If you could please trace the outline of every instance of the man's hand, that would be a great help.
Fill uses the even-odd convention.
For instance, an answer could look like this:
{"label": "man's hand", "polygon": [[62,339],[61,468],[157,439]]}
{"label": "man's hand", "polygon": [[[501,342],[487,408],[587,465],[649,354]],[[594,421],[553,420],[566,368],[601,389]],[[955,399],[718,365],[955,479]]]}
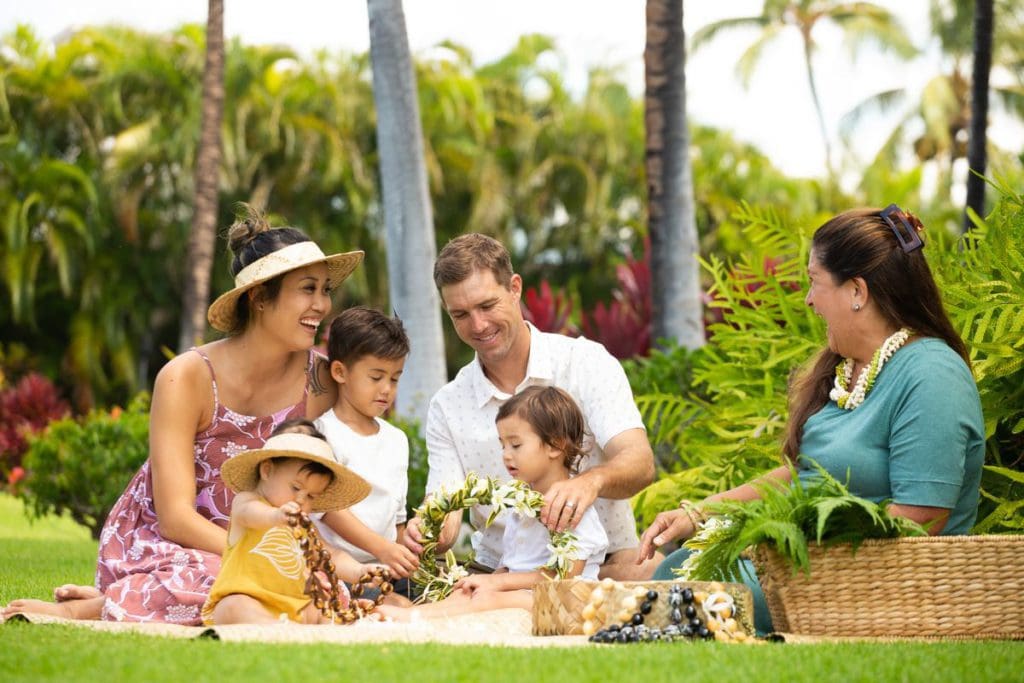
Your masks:
{"label": "man's hand", "polygon": [[585,473],[573,478],[557,482],[551,485],[544,497],[545,503],[540,512],[540,521],[551,531],[556,531],[560,532],[576,526],[582,518],[584,513],[594,502],[598,495],[599,487],[592,483],[590,478]]}

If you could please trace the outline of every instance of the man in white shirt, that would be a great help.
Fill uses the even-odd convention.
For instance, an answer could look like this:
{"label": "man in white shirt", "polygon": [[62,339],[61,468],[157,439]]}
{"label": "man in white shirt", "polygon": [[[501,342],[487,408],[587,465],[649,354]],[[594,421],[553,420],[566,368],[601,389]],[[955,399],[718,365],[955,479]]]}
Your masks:
{"label": "man in white shirt", "polygon": [[[594,444],[582,464],[580,474],[550,487],[539,519],[552,531],[575,527],[588,507],[594,506],[609,537],[609,550],[600,574],[619,580],[648,580],[662,558],[657,556],[637,566],[639,541],[628,499],[652,481],[655,472],[652,450],[622,367],[601,345],[585,339],[541,332],[523,320],[520,304],[523,280],[513,272],[507,249],[491,237],[469,233],[453,240],[442,250],[435,265],[434,278],[458,336],[477,352],[474,360],[434,396],[429,407],[426,428],[429,469],[427,495],[443,486],[450,491],[461,486],[468,472],[507,479],[494,420],[500,405],[518,391],[535,384],[559,386],[573,396],[584,414]],[[476,563],[494,569],[500,561],[503,528],[500,519],[473,538]],[[445,522],[439,549],[450,547],[458,535],[461,515],[453,512]],[[422,550],[419,518],[412,519],[407,526],[404,543],[418,554]],[[482,528],[490,509],[479,505],[470,512],[475,527]]]}

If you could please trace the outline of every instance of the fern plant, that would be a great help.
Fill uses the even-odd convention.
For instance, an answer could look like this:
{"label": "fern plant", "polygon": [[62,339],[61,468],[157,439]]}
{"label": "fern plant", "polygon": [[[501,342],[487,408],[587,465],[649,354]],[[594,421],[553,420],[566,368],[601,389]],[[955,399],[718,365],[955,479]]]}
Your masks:
{"label": "fern plant", "polygon": [[[752,250],[733,265],[712,256],[702,263],[711,280],[709,308],[722,312],[721,321],[708,326],[709,344],[685,357],[692,368],[686,387],[660,386],[657,391],[637,394],[637,402],[656,452],[671,452],[675,458],[659,458],[666,478],[634,498],[634,510],[641,525],[648,525],[668,500],[701,497],[739,484],[779,463],[779,439],[786,417],[786,388],[791,371],[812,355],[822,337],[822,323],[803,303],[806,278],[804,273],[809,247],[809,236],[788,227],[777,213],[744,204],[735,218],[744,224],[743,235]],[[691,469],[700,474],[680,476]]]}
{"label": "fern plant", "polygon": [[965,236],[962,250],[950,255],[937,274],[953,321],[964,338],[970,351],[981,398],[987,438],[986,466],[982,482],[982,498],[975,533],[1024,532],[1024,418],[1024,245],[1024,195],[1007,186],[993,183],[1003,196],[986,220],[975,218],[977,228]]}
{"label": "fern plant", "polygon": [[845,486],[818,466],[818,477],[808,484],[802,483],[793,469],[791,485],[772,479],[755,484],[761,498],[749,501],[723,501],[706,506],[706,512],[713,515],[697,534],[683,545],[694,551],[677,572],[688,580],[711,580],[742,581],[739,561],[744,552],[755,545],[765,543],[770,545],[797,570],[810,573],[808,546],[809,540],[825,546],[850,542],[855,550],[864,539],[927,535],[926,529],[906,518],[891,516],[886,509],[887,501],[877,503],[852,495]]}

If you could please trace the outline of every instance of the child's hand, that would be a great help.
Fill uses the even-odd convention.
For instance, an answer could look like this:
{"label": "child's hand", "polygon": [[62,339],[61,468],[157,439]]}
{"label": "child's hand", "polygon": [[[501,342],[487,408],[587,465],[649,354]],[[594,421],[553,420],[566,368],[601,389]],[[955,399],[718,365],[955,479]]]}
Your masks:
{"label": "child's hand", "polygon": [[405,578],[412,574],[418,567],[419,563],[418,556],[407,547],[397,543],[389,542],[376,554],[381,563],[388,567],[393,577],[400,578]]}
{"label": "child's hand", "polygon": [[484,592],[493,589],[494,577],[490,575],[482,574],[474,574],[457,581],[453,586],[453,590],[460,590],[466,594],[471,596],[479,591]]}
{"label": "child's hand", "polygon": [[289,501],[279,507],[278,510],[280,517],[279,525],[287,524],[288,516],[300,513],[301,509],[300,505],[294,501]]}

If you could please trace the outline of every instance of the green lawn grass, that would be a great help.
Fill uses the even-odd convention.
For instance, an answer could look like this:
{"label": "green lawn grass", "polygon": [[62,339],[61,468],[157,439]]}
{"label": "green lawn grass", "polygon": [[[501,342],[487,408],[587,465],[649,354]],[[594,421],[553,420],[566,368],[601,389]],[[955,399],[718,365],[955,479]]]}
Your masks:
{"label": "green lawn grass", "polygon": [[[577,681],[630,681],[642,683],[695,680],[748,681],[936,681],[1021,681],[1024,676],[1024,643],[979,642],[738,646],[711,643],[556,649],[526,649],[440,645],[282,645],[170,639],[130,634],[105,634],[69,627],[13,623],[0,625],[0,681],[215,681],[230,680],[263,681],[347,680],[360,681],[483,681],[490,682]],[[91,583],[96,546],[86,531],[69,520],[50,518],[28,523],[18,501],[0,494],[0,605],[15,597],[48,597],[54,585],[70,581]],[[998,618],[998,606],[993,606],[993,618]]]}

